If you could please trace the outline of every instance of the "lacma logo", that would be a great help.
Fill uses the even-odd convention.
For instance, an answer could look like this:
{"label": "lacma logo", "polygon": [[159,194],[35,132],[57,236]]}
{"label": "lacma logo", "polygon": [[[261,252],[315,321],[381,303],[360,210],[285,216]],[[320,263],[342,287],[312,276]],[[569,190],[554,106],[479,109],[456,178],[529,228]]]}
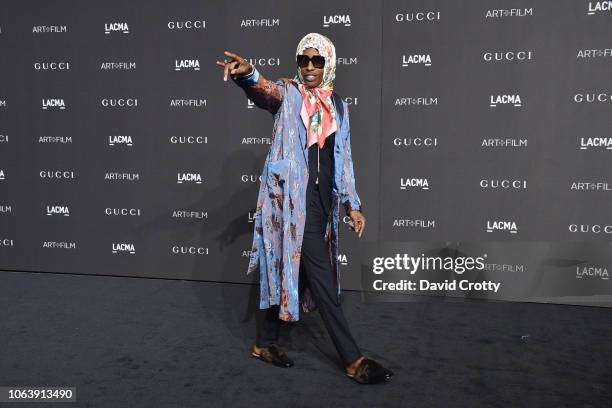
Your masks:
{"label": "lacma logo", "polygon": [[55,109],[64,110],[66,109],[66,104],[63,98],[43,98],[42,101],[42,109],[45,110]]}
{"label": "lacma logo", "polygon": [[429,188],[428,178],[403,178],[403,176],[400,180],[400,189],[405,190],[409,188],[419,188],[424,190],[428,190]]}
{"label": "lacma logo", "polygon": [[598,148],[603,149],[612,150],[612,137],[607,138],[603,137],[591,137],[587,138],[581,137],[580,142],[580,149],[583,150]]}
{"label": "lacma logo", "polygon": [[132,146],[133,146],[133,141],[131,136],[129,135],[110,135],[108,136],[109,146],[121,145]]}
{"label": "lacma logo", "polygon": [[348,15],[334,15],[324,16],[323,19],[323,27],[330,27],[330,25],[337,25],[341,24],[345,26],[351,26],[351,22],[350,15],[346,14]]}
{"label": "lacma logo", "polygon": [[175,60],[174,70],[177,71],[188,69],[190,69],[195,71],[199,71],[200,69],[200,64],[199,59],[183,59],[181,60]]}
{"label": "lacma logo", "polygon": [[177,173],[177,183],[181,184],[184,183],[189,183],[202,184],[202,178],[200,174],[201,173]]}
{"label": "lacma logo", "polygon": [[600,1],[596,2],[589,2],[588,4],[587,15],[594,15],[598,13],[604,12],[608,12],[612,11],[612,1]]}
{"label": "lacma logo", "polygon": [[499,105],[511,105],[515,107],[521,107],[522,103],[520,95],[516,94],[497,94],[495,95],[490,95],[490,107],[495,107]]}
{"label": "lacma logo", "polygon": [[69,208],[66,206],[61,206],[55,205],[57,206],[51,206],[47,205],[46,208],[46,214],[47,216],[58,215],[69,216],[70,214]]}
{"label": "lacma logo", "polygon": [[126,34],[129,33],[129,28],[127,23],[125,22],[113,22],[111,23],[105,23],[104,26],[105,34],[118,33],[122,33]]}
{"label": "lacma logo", "polygon": [[609,280],[609,273],[607,268],[599,266],[576,266],[576,278],[581,279],[598,278],[604,280]]}
{"label": "lacma logo", "polygon": [[117,254],[124,253],[135,254],[135,249],[134,244],[130,243],[112,243],[112,253]]}
{"label": "lacma logo", "polygon": [[414,54],[412,55],[402,55],[402,66],[407,67],[411,65],[421,64],[425,66],[432,66],[431,58],[430,54]]}
{"label": "lacma logo", "polygon": [[503,231],[510,232],[508,233],[514,234],[518,233],[518,229],[515,221],[493,221],[487,220],[486,227],[486,232]]}

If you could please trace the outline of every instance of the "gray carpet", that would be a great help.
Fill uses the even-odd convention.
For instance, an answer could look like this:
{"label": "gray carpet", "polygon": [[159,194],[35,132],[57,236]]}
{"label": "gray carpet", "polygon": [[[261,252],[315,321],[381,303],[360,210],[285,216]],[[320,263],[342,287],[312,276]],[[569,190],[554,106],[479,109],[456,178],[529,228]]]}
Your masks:
{"label": "gray carpet", "polygon": [[254,336],[254,314],[258,296],[257,286],[190,281],[22,272],[0,272],[0,385],[76,385],[78,401],[74,403],[5,403],[0,406],[29,407],[243,407],[358,407],[371,406],[432,407],[612,407],[612,309],[575,306],[472,301],[468,302],[421,297],[405,303],[362,303],[358,292],[345,292],[343,307],[355,336],[364,353],[387,364],[396,374],[391,383],[361,386],[343,374],[341,364],[317,312],[303,314],[300,322],[283,325],[281,342],[295,362],[293,369],[276,368],[248,356]]}

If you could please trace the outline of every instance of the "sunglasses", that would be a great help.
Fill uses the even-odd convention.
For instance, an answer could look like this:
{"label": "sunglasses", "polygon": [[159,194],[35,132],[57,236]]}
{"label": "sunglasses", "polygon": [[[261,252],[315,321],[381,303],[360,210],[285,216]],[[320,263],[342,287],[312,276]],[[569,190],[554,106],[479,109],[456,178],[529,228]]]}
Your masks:
{"label": "sunglasses", "polygon": [[297,55],[296,60],[297,64],[300,68],[304,68],[308,66],[310,60],[311,61],[312,61],[314,67],[317,68],[323,68],[325,64],[325,57],[324,57],[320,55],[315,55],[311,57],[307,55],[299,54],[301,55]]}

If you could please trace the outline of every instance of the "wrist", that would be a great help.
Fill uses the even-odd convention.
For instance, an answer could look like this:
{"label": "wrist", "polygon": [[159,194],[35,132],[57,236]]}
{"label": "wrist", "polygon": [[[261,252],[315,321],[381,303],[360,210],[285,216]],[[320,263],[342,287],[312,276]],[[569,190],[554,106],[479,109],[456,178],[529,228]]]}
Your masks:
{"label": "wrist", "polygon": [[251,64],[251,71],[246,74],[238,76],[233,76],[232,79],[239,84],[247,84],[251,85],[257,82],[259,76],[258,72],[255,67]]}

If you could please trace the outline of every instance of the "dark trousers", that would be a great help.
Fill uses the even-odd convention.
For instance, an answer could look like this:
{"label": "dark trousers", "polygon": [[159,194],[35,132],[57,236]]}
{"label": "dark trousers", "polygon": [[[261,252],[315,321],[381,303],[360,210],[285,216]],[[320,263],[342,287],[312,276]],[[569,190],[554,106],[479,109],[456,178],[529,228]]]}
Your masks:
{"label": "dark trousers", "polygon": [[[304,274],[322,319],[336,349],[345,365],[349,365],[362,355],[351,333],[341,307],[336,303],[337,296],[334,284],[333,272],[325,242],[324,237],[327,220],[318,189],[314,189],[308,201],[300,263],[300,274]],[[265,310],[258,310],[257,334],[256,343],[257,347],[267,347],[278,342],[281,321],[278,317],[279,305],[274,305]]]}

